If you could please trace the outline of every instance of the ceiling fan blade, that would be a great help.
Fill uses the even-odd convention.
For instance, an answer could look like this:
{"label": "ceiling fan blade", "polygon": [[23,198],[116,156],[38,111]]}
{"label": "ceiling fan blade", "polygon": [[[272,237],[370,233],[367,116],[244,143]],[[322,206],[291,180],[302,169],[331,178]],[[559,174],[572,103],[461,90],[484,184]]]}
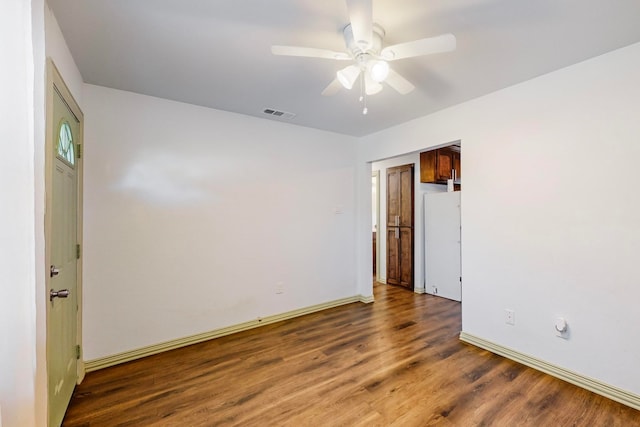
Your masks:
{"label": "ceiling fan blade", "polygon": [[321,94],[324,96],[331,96],[336,94],[342,87],[342,85],[336,77],[322,92]]}
{"label": "ceiling fan blade", "polygon": [[329,50],[306,47],[274,45],[271,48],[271,52],[275,55],[292,56],[309,57],[329,59],[340,60],[347,60],[351,59],[350,55],[344,52],[337,52]]}
{"label": "ceiling fan blade", "polygon": [[364,51],[370,48],[372,44],[372,29],[373,23],[372,0],[346,0],[354,40],[359,47]]}
{"label": "ceiling fan blade", "polygon": [[399,74],[392,69],[390,69],[387,77],[385,81],[386,83],[398,92],[403,95],[408,93],[415,89],[415,86]]}
{"label": "ceiling fan blade", "polygon": [[436,37],[426,38],[404,43],[389,46],[381,50],[381,57],[389,61],[418,56],[446,52],[455,50],[456,46],[456,37],[452,34],[445,34]]}

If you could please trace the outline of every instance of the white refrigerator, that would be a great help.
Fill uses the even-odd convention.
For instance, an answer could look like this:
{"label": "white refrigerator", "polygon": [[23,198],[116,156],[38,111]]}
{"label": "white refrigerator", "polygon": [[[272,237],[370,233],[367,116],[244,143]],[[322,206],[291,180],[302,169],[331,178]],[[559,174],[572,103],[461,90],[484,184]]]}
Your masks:
{"label": "white refrigerator", "polygon": [[426,293],[458,301],[462,300],[461,253],[461,238],[460,191],[452,191],[454,192],[428,193],[424,195],[424,221],[425,243],[425,289]]}

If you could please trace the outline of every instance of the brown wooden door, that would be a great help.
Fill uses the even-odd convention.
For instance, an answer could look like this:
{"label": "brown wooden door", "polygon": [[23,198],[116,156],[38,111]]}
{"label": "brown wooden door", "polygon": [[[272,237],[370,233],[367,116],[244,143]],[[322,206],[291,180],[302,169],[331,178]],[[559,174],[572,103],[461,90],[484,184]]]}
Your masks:
{"label": "brown wooden door", "polygon": [[387,283],[404,287],[413,290],[413,255],[414,251],[413,238],[414,216],[414,165],[405,165],[387,169],[387,271]]}
{"label": "brown wooden door", "polygon": [[373,271],[374,279],[377,271],[377,265],[376,260],[377,256],[377,238],[376,234],[377,234],[374,230],[372,233],[372,251]]}

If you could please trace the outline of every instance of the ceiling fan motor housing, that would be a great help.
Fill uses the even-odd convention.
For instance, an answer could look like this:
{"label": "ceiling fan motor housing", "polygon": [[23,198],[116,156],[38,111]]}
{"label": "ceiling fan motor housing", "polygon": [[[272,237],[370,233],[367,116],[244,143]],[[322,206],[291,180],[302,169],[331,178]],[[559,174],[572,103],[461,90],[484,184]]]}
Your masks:
{"label": "ceiling fan motor housing", "polygon": [[343,33],[347,49],[355,60],[364,55],[370,55],[376,58],[378,58],[382,49],[382,41],[385,35],[384,29],[378,24],[374,23],[372,26],[372,30],[371,45],[364,49],[354,40],[351,24],[346,25],[343,30]]}

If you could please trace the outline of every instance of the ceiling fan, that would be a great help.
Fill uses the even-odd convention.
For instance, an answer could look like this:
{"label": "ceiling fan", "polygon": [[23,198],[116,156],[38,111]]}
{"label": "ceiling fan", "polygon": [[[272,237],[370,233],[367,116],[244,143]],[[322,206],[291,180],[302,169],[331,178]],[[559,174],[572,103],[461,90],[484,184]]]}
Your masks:
{"label": "ceiling fan", "polygon": [[348,61],[354,62],[338,71],[334,80],[323,90],[322,95],[328,96],[336,93],[343,87],[349,90],[353,87],[357,80],[360,79],[361,95],[360,99],[366,103],[362,113],[367,114],[366,101],[366,95],[374,95],[382,90],[382,81],[401,94],[407,94],[415,88],[413,84],[389,67],[388,62],[406,58],[451,51],[456,48],[456,37],[451,34],[446,34],[383,47],[385,32],[381,26],[373,22],[372,7],[372,0],[346,0],[350,22],[343,29],[344,38],[347,51],[343,52],[307,47],[274,45],[271,49],[272,53],[276,55],[309,57]]}

